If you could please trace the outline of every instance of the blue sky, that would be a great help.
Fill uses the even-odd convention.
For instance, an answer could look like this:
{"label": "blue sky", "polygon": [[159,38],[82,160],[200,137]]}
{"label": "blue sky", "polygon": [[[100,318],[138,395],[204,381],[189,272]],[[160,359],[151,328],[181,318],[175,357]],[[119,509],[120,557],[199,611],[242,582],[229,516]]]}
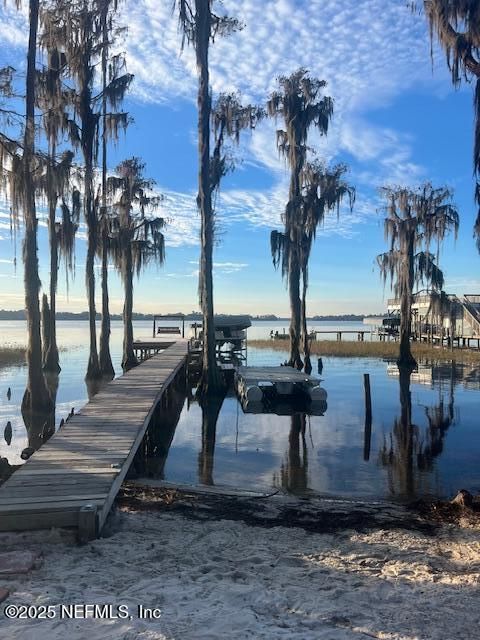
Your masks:
{"label": "blue sky", "polygon": [[[338,220],[333,214],[317,237],[310,268],[309,314],[382,312],[389,290],[383,291],[374,257],[385,249],[378,187],[384,184],[417,184],[426,179],[453,187],[462,222],[457,242],[446,240],[441,256],[448,292],[480,292],[479,257],[472,236],[474,216],[472,165],[472,89],[468,86],[457,91],[452,88],[442,53],[435,50],[432,70],[429,38],[424,18],[408,11],[403,0],[241,0],[224,0],[225,9],[245,22],[244,30],[218,42],[211,48],[211,77],[213,92],[239,90],[244,100],[263,104],[276,85],[276,77],[303,66],[329,83],[325,92],[336,100],[334,118],[327,139],[312,135],[310,143],[320,157],[332,163],[345,162],[350,166],[349,180],[358,190],[353,213],[344,207]],[[168,217],[166,262],[163,268],[150,268],[135,285],[135,311],[168,312],[197,310],[198,229],[199,221],[195,206],[197,170],[196,159],[196,79],[193,53],[187,49],[180,55],[180,38],[170,0],[127,0],[122,8],[123,22],[130,27],[124,44],[129,71],[136,75],[126,106],[135,121],[110,155],[109,166],[135,154],[147,162],[147,174],[157,181],[158,190],[165,197],[159,214]],[[275,121],[266,121],[252,134],[246,134],[236,151],[237,169],[223,181],[217,207],[220,231],[215,252],[215,307],[218,312],[231,312],[288,314],[288,297],[280,274],[272,268],[269,246],[270,230],[279,227],[288,189],[288,172],[275,147]],[[0,212],[0,308],[22,308],[23,302],[21,265],[14,273],[8,219],[8,203],[3,203]],[[0,61],[22,69],[26,44],[24,18],[2,4],[0,8]],[[82,232],[78,240],[76,277],[67,295],[63,270],[60,276],[58,309],[86,310],[84,282],[85,242]],[[42,283],[48,287],[48,245],[45,224],[40,222],[39,254]],[[116,275],[111,272],[111,309],[117,313],[122,307],[122,287]]]}

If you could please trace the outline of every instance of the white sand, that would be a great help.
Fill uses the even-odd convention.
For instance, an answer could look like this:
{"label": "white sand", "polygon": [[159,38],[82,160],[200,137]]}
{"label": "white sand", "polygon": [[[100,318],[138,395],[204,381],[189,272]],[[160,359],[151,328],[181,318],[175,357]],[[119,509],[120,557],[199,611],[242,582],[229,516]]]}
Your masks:
{"label": "white sand", "polygon": [[[0,535],[0,551],[23,549],[42,551],[39,567],[29,575],[0,580],[13,593],[0,607],[0,638],[31,640],[119,639],[126,640],[180,639],[184,640],[247,639],[317,639],[334,640],[367,638],[449,640],[480,638],[479,578],[480,574],[480,542],[477,529],[444,527],[435,538],[405,531],[377,531],[366,534],[345,531],[334,535],[310,534],[298,528],[261,528],[224,520],[201,522],[166,513],[120,513],[115,520],[116,533],[80,548],[67,533],[53,532]],[[7,620],[2,614],[6,604],[107,603],[129,605],[133,620],[58,619],[37,621]],[[137,604],[160,608],[163,616],[157,621],[139,620],[136,614]]]}

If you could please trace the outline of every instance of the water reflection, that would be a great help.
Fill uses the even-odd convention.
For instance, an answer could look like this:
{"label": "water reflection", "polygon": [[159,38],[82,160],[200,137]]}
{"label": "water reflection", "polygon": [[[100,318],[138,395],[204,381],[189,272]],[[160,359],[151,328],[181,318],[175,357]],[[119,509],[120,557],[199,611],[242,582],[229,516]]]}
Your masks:
{"label": "water reflection", "polygon": [[[45,373],[45,379],[50,396],[52,400],[53,410],[47,411],[39,411],[33,412],[27,409],[22,406],[22,415],[28,436],[28,447],[30,454],[41,447],[43,443],[47,441],[55,431],[55,411],[56,399],[59,383],[59,375],[56,373]],[[26,456],[21,456],[25,459]]]}
{"label": "water reflection", "polygon": [[286,491],[296,494],[300,494],[305,493],[308,489],[308,450],[306,438],[306,431],[307,417],[305,413],[295,413],[290,417],[291,423],[288,441],[288,450],[280,471],[280,486]]}
{"label": "water reflection", "polygon": [[[400,379],[397,367],[391,368],[382,360],[361,358],[344,359],[324,357],[323,385],[328,392],[329,406],[324,415],[307,415],[303,407],[264,406],[262,414],[244,414],[234,395],[227,395],[221,406],[198,404],[190,387],[178,386],[166,399],[162,414],[156,414],[144,444],[145,461],[142,473],[178,483],[201,483],[270,490],[274,486],[296,493],[315,492],[333,495],[406,498],[427,494],[445,497],[464,487],[474,490],[480,490],[478,412],[480,369],[477,365],[443,364],[425,361],[406,379]],[[9,463],[22,464],[20,454],[26,447],[41,445],[54,427],[53,416],[26,416],[25,427],[20,412],[20,402],[24,387],[24,373],[15,378],[17,370],[3,369],[0,373],[0,414],[2,434],[0,438],[0,475],[11,472]],[[72,406],[78,410],[88,399],[83,380],[85,350],[61,351],[62,369],[57,395],[57,423],[66,418]],[[277,364],[284,354],[254,350],[249,349],[249,364],[260,366]],[[363,375],[370,372],[372,392],[372,421],[365,420]],[[99,389],[91,386],[88,391],[89,398]],[[12,432],[4,431],[8,421]],[[112,355],[121,354],[121,347]],[[10,388],[11,400],[6,399]]]}
{"label": "water reflection", "polygon": [[154,411],[147,431],[134,460],[133,471],[135,475],[165,479],[164,470],[166,461],[179,419],[186,400],[186,393],[185,376],[181,372],[164,394],[161,400]]}
{"label": "water reflection", "polygon": [[85,384],[87,392],[88,401],[90,401],[113,379],[109,377],[105,377],[97,379],[85,378]]}
{"label": "water reflection", "polygon": [[213,473],[217,422],[224,398],[220,396],[214,396],[212,397],[204,397],[199,400],[202,416],[201,439],[201,448],[198,458],[198,476],[201,483],[207,485],[214,485]]}
{"label": "water reflection", "polygon": [[[454,396],[455,382],[460,377],[455,365],[441,368],[443,375],[434,374],[434,367],[430,366],[419,373],[403,367],[398,367],[399,387],[400,415],[394,419],[393,426],[388,439],[384,437],[384,442],[379,454],[380,464],[387,468],[390,494],[410,500],[421,494],[430,493],[425,483],[426,479],[425,473],[433,470],[435,460],[444,451],[444,439],[449,428],[455,422]],[[425,370],[432,374],[429,380],[433,387],[437,387],[439,395],[437,404],[422,406],[427,425],[423,429],[412,420],[412,405],[411,382],[413,376],[418,381],[423,381]],[[448,400],[445,402],[445,384],[448,380]]]}

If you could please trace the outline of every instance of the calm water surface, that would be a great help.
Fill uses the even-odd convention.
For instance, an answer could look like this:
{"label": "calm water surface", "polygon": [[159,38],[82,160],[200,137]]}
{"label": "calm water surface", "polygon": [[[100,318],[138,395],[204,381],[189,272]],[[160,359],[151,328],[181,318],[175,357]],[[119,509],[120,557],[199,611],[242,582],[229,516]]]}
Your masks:
{"label": "calm water surface", "polygon": [[[147,462],[148,473],[172,482],[209,484],[256,489],[283,488],[294,493],[318,492],[322,494],[402,499],[417,496],[449,496],[460,488],[480,491],[480,440],[478,414],[480,403],[480,371],[471,366],[422,364],[410,380],[410,395],[403,393],[401,403],[399,378],[395,366],[377,359],[361,358],[323,358],[322,385],[328,393],[328,406],[323,416],[311,416],[298,412],[293,415],[244,414],[231,390],[221,406],[202,407],[191,397],[177,393],[166,441],[157,450]],[[58,331],[62,370],[59,380],[55,423],[66,417],[71,407],[79,408],[88,400],[88,390],[83,380],[87,358],[87,323],[58,322]],[[0,426],[0,455],[12,464],[21,464],[20,451],[33,442],[22,421],[19,408],[25,385],[25,367],[0,368],[0,425],[12,422],[13,434],[11,444],[7,445]],[[25,344],[25,324],[21,322],[1,322],[2,342]],[[250,348],[247,361],[251,365],[277,365],[287,354]],[[373,418],[370,438],[365,432],[363,375],[366,371],[371,377]],[[120,322],[114,322],[112,328],[112,354],[116,370],[120,372],[122,329]],[[249,338],[267,337],[271,329],[283,328],[284,323],[259,323],[249,331]],[[147,322],[135,324],[135,337],[148,337],[152,326]],[[336,325],[317,323],[332,329],[363,328],[362,324]],[[8,386],[13,391],[10,402],[5,398]]]}

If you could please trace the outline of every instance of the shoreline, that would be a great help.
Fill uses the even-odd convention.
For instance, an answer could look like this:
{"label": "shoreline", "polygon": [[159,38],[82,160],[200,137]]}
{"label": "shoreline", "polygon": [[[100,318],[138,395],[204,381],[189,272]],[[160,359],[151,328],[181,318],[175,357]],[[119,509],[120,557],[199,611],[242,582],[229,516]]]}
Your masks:
{"label": "shoreline", "polygon": [[[11,593],[2,607],[10,605],[30,607],[49,606],[56,614],[53,619],[31,620],[0,619],[0,630],[12,640],[41,636],[52,640],[117,637],[147,640],[213,640],[255,638],[305,640],[346,640],[365,637],[385,640],[444,639],[445,627],[454,638],[474,638],[478,627],[476,612],[478,582],[480,574],[479,523],[435,524],[432,530],[402,526],[402,512],[406,521],[413,516],[397,505],[377,506],[377,523],[363,528],[351,525],[311,531],[290,521],[286,526],[273,522],[253,527],[230,510],[230,516],[211,509],[211,500],[189,494],[173,497],[164,495],[163,508],[117,503],[117,511],[111,514],[106,535],[83,546],[76,545],[72,533],[56,529],[19,534],[0,534],[1,553],[34,558],[33,566],[25,575],[1,575],[0,584]],[[59,617],[60,605],[84,605],[113,606],[113,615],[109,620],[79,615],[76,620]],[[159,618],[144,620],[138,615],[139,606],[159,609]],[[287,499],[290,512],[308,513],[304,500]],[[130,618],[114,617],[119,604],[128,608]],[[329,517],[327,506],[321,514],[311,513],[320,521]],[[247,502],[256,510],[265,508],[251,497]],[[342,511],[340,503],[331,507],[332,514]],[[353,506],[346,502],[342,508],[346,515]],[[368,503],[355,507],[368,514]],[[186,511],[177,509],[182,502]]]}
{"label": "shoreline", "polygon": [[[348,341],[324,340],[311,341],[311,355],[319,356],[384,358],[395,360],[398,356],[399,347],[398,342]],[[468,364],[480,364],[480,350],[454,348],[453,350],[443,347],[437,347],[422,343],[412,343],[412,353],[417,358],[434,360],[444,362],[452,362]],[[249,340],[247,345],[260,349],[270,349],[282,352],[289,352],[289,340]]]}

